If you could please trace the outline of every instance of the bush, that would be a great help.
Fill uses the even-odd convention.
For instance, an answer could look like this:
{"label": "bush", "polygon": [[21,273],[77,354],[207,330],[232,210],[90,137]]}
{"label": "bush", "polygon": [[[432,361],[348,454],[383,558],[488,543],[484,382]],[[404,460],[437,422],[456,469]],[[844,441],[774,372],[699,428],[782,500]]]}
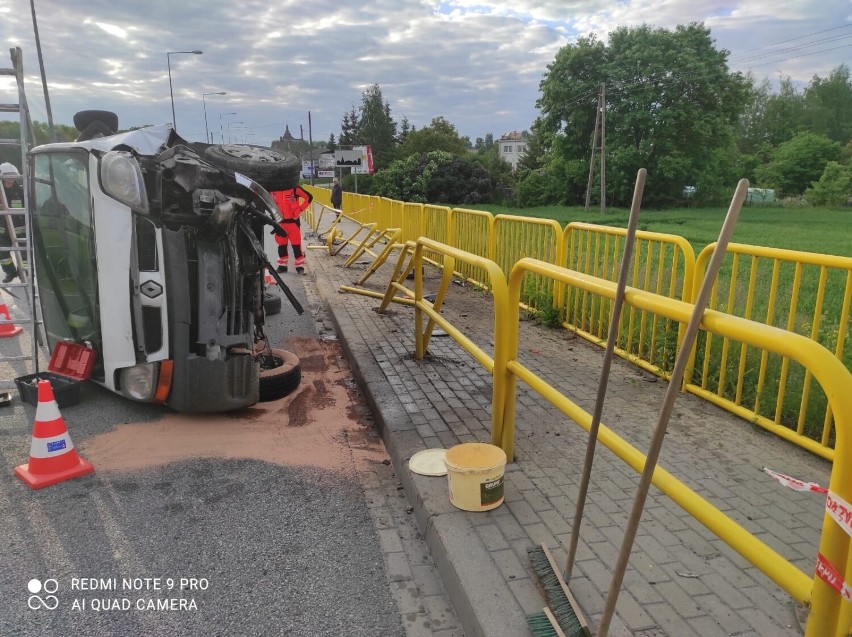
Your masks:
{"label": "bush", "polygon": [[372,186],[375,194],[397,200],[424,203],[465,204],[490,203],[493,195],[493,186],[490,172],[475,157],[454,155],[444,151],[434,151],[424,154],[410,156],[406,159],[393,162],[389,167],[374,176]]}
{"label": "bush", "polygon": [[552,177],[543,173],[537,172],[529,172],[523,178],[519,180],[516,189],[516,196],[518,205],[523,208],[549,205],[558,202],[559,198],[558,186]]}
{"label": "bush", "polygon": [[829,162],[818,181],[813,183],[811,187],[805,193],[805,198],[812,206],[837,206],[846,204],[852,201],[852,165],[843,165],[837,162]]}
{"label": "bush", "polygon": [[779,191],[796,195],[804,192],[812,182],[819,179],[829,161],[839,160],[841,153],[840,144],[833,142],[824,136],[811,133],[799,133],[798,135],[774,149],[769,163],[758,168],[756,175],[761,184],[775,189]]}

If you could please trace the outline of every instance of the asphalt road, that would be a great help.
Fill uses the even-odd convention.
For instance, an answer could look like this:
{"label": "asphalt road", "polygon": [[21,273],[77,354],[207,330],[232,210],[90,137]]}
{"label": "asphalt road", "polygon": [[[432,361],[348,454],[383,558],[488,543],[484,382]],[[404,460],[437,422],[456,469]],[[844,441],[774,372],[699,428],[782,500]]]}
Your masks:
{"label": "asphalt road", "polygon": [[[232,457],[204,447],[204,418],[192,422],[202,451],[167,463],[126,470],[114,467],[86,476],[33,492],[13,475],[13,468],[27,460],[35,408],[21,403],[16,391],[13,404],[0,410],[0,636],[260,635],[349,636],[405,635],[403,622],[390,590],[378,537],[370,517],[355,462],[331,469],[296,462],[291,466],[252,457]],[[130,402],[88,383],[82,386],[80,404],[61,409],[74,443],[81,451],[128,422],[143,431],[143,437],[168,436],[173,430],[160,425],[169,410]],[[298,319],[285,299],[282,313],[269,319],[269,339],[276,344],[291,339],[317,339],[314,320],[298,275],[288,274],[287,280],[308,311]],[[9,355],[27,347],[24,338],[0,339],[0,354]],[[225,427],[250,427],[252,411],[236,417]],[[256,426],[244,435],[257,436],[262,447],[264,431]],[[126,446],[116,452],[130,458],[137,450]],[[147,450],[142,443],[137,452],[143,466]],[[5,382],[11,372],[8,365],[1,367]]]}

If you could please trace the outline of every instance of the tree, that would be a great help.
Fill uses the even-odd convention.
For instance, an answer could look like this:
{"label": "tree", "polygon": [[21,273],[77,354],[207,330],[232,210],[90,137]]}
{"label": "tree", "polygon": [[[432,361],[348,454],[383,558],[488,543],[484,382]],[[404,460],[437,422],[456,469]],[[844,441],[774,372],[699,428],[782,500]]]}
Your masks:
{"label": "tree", "polygon": [[841,146],[822,135],[805,132],[778,146],[773,152],[769,163],[757,169],[757,176],[760,184],[780,191],[789,195],[801,195],[815,181],[819,179],[829,162],[838,160],[841,155]]}
{"label": "tree", "polygon": [[543,127],[541,118],[537,118],[533,123],[531,132],[526,141],[526,150],[524,154],[520,159],[518,163],[518,170],[522,175],[529,171],[538,171],[544,168],[547,157],[547,149],[552,146],[552,140],[547,135],[545,128]]}
{"label": "tree", "polygon": [[351,110],[343,115],[341,126],[341,132],[338,141],[339,145],[344,146],[352,146],[358,144],[358,115],[353,104]]}
{"label": "tree", "polygon": [[[612,33],[606,46],[592,37],[582,38],[560,50],[540,85],[541,95],[537,103],[541,111],[540,138],[548,144],[545,170],[571,167],[567,173],[576,180],[577,170],[571,162],[585,161],[587,173],[600,84],[606,83],[607,194],[611,202],[621,206],[630,203],[636,171],[644,166],[649,173],[645,201],[656,204],[679,200],[684,185],[693,183],[709,165],[709,150],[727,146],[734,137],[734,126],[747,98],[749,85],[743,75],[729,73],[726,64],[727,52],[715,48],[708,29],[698,22],[670,31],[646,26],[629,28],[621,27]],[[562,157],[563,164],[552,164],[557,157]]]}
{"label": "tree", "polygon": [[396,142],[397,126],[392,118],[389,104],[384,101],[379,84],[374,84],[362,93],[362,104],[357,120],[357,126],[356,143],[360,145],[371,145],[375,169],[379,170],[389,165],[396,155]]}
{"label": "tree", "polygon": [[459,155],[465,154],[467,150],[467,142],[459,136],[455,126],[439,115],[431,120],[431,124],[416,131],[408,133],[405,141],[400,148],[403,156],[426,153],[435,150],[440,150]]}
{"label": "tree", "polygon": [[802,130],[804,119],[804,104],[802,95],[797,92],[791,78],[787,76],[781,80],[779,93],[768,97],[765,109],[762,131],[763,138],[770,146],[774,147],[789,140]]}
{"label": "tree", "polygon": [[812,132],[824,135],[835,142],[846,143],[852,138],[852,84],[849,67],[841,64],[831,72],[828,78],[823,79],[818,76],[814,77],[804,93],[804,120]]}
{"label": "tree", "polygon": [[412,128],[407,116],[404,115],[400,123],[399,132],[397,139],[397,142],[400,146],[404,144],[409,133],[412,132]]}
{"label": "tree", "polygon": [[336,149],[336,145],[334,133],[331,133],[329,139],[327,143],[327,149],[328,151],[333,153]]}

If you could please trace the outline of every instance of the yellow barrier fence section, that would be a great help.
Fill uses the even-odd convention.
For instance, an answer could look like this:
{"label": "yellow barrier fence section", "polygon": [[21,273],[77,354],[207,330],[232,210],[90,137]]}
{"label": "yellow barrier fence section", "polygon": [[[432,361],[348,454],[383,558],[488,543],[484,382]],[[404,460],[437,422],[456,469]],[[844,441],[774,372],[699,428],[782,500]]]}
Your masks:
{"label": "yellow barrier fence section", "polygon": [[[424,224],[424,236],[444,244],[450,245],[454,245],[452,234],[452,211],[449,207],[426,204],[423,206]],[[443,256],[438,253],[427,253],[427,257],[430,262],[442,267],[443,261]],[[415,240],[420,237],[416,237],[412,240]]]}
{"label": "yellow barrier fence section", "polygon": [[[484,211],[455,208],[452,215],[454,246],[468,253],[493,260],[490,254],[490,239],[493,229],[494,217],[490,212]],[[481,287],[486,287],[490,275],[481,268],[466,261],[456,261],[456,272],[458,276]]]}
{"label": "yellow barrier fence section", "polygon": [[[683,237],[639,230],[636,234],[632,271],[628,283],[635,288],[653,292],[670,298],[691,299],[695,265],[694,251]],[[621,356],[662,377],[672,368],[677,348],[681,341],[683,328],[673,322],[634,308],[627,308],[615,352]],[[567,225],[562,236],[562,265],[575,271],[611,281],[617,280],[619,262],[623,252],[626,229],[573,222]],[[608,334],[612,305],[610,301],[581,289],[558,285],[557,307],[563,311],[565,327],[596,343],[604,341]]]}
{"label": "yellow barrier fence section", "polygon": [[[847,346],[852,288],[852,258],[738,244],[732,244],[710,303],[711,308],[800,334],[826,347],[848,368],[852,365],[852,353]],[[692,375],[687,374],[687,389],[766,428],[775,429],[779,426],[789,429],[792,435],[787,437],[828,459],[833,457],[832,410],[823,391],[812,383],[812,373],[789,358],[708,334],[699,335]],[[700,277],[716,246],[712,243],[702,251],[697,262],[695,277]],[[816,440],[818,445],[808,445],[809,440]]]}
{"label": "yellow barrier fence section", "polygon": [[[497,215],[494,220],[489,253],[507,276],[514,264],[524,257],[532,257],[553,263],[558,263],[562,260],[561,245],[562,228],[555,220],[539,219],[508,215]],[[521,301],[524,306],[539,313],[552,313],[556,306],[553,281],[532,275],[525,280]],[[559,323],[555,315],[552,320],[545,316],[543,320],[547,323]]]}
{"label": "yellow barrier fence section", "polygon": [[[415,274],[414,304],[415,308],[415,356],[420,361],[425,354],[434,325],[441,327],[493,376],[492,403],[492,443],[499,446],[503,437],[503,406],[506,402],[506,384],[508,377],[505,371],[510,342],[507,337],[507,316],[513,306],[507,305],[507,293],[506,278],[499,266],[489,259],[425,238],[419,238],[416,245],[411,263]],[[452,280],[457,261],[468,263],[487,274],[486,287],[490,288],[494,304],[494,346],[493,355],[489,355],[439,313],[446,291]],[[440,255],[446,266],[434,302],[430,303],[423,298],[423,265],[427,253]],[[404,272],[399,269],[394,273],[404,277]],[[423,325],[424,314],[428,319],[427,325]]]}
{"label": "yellow barrier fence section", "polygon": [[[652,483],[781,587],[797,601],[811,606],[805,637],[845,637],[852,626],[850,603],[818,576],[805,573],[662,468],[656,467]],[[829,494],[840,502],[852,502],[852,468],[849,437],[852,424],[852,375],[832,353],[814,341],[778,328],[707,309],[702,320],[702,328],[710,333],[795,360],[806,368],[823,389],[835,414],[837,454],[830,479]],[[518,377],[584,429],[590,429],[592,415],[518,362],[518,312],[505,315],[511,326],[495,337],[495,351],[504,345],[508,348],[506,369],[500,368],[495,355],[494,379],[503,378],[505,405],[500,409],[505,417],[498,435],[508,458],[513,458],[516,384]],[[612,282],[533,259],[522,259],[512,270],[508,283],[508,307],[516,307],[521,301],[523,278],[531,272],[612,300],[617,286]],[[846,582],[852,581],[852,546],[849,535],[827,511],[823,523],[819,552],[835,568]],[[681,324],[688,323],[693,305],[654,293],[627,288],[624,301],[626,306],[649,312]],[[642,471],[646,460],[643,454],[601,423],[599,441],[638,472]]]}
{"label": "yellow barrier fence section", "polygon": [[[406,203],[345,192],[344,207],[359,224],[376,223],[375,232],[401,227],[401,241],[413,241],[422,236],[495,261],[506,274],[520,258],[533,257],[602,279],[615,280],[626,229],[574,222],[562,229],[556,221],[506,215],[426,204]],[[830,348],[847,368],[852,368],[852,347],[847,346],[852,295],[852,258],[732,244],[709,307],[802,334]],[[701,332],[696,345],[694,366],[688,370],[684,388],[825,458],[833,458],[832,410],[821,389],[811,382],[811,375],[794,361],[763,350]],[[691,245],[682,237],[638,230],[630,287],[690,302],[714,246],[707,246],[696,261]],[[607,336],[611,300],[528,273],[523,286],[522,306],[533,310],[545,324],[561,325],[600,345]],[[616,353],[662,378],[672,367],[684,326],[646,310],[629,307],[622,321]],[[455,261],[458,276],[487,287],[487,273],[467,261]],[[429,261],[442,267],[442,254],[426,252]]]}
{"label": "yellow barrier fence section", "polygon": [[403,241],[414,241],[421,236],[426,236],[426,226],[424,208],[424,204],[418,203],[405,202],[403,206],[401,228]]}
{"label": "yellow barrier fence section", "polygon": [[[421,237],[414,247],[414,257],[408,267],[402,268],[402,254],[395,275],[402,278],[412,267],[415,273],[414,293],[416,358],[423,359],[435,324],[441,327],[492,375],[492,442],[502,447],[511,460],[514,456],[514,434],[517,379],[521,380],[588,432],[593,416],[518,361],[519,312],[514,309],[520,305],[525,277],[531,274],[613,301],[616,283],[535,259],[523,258],[513,267],[507,283],[500,267],[488,259]],[[804,336],[709,309],[702,318],[702,328],[709,333],[786,357],[803,365],[822,388],[836,417],[836,457],[829,484],[829,496],[819,546],[820,558],[832,566],[843,581],[852,582],[852,539],[843,525],[852,526],[852,509],[843,509],[852,499],[852,465],[850,453],[850,429],[852,425],[852,375],[838,358],[820,344]],[[660,466],[653,473],[653,484],[713,533],[783,589],[797,602],[810,606],[805,637],[846,637],[852,627],[852,605],[816,573],[806,573]],[[488,274],[494,301],[494,350],[491,356],[455,327],[439,312],[458,260],[470,263]],[[688,322],[694,306],[663,295],[627,287],[625,305],[684,325]],[[644,454],[602,423],[597,440],[639,473],[647,462]],[[424,299],[422,267],[426,252],[443,255],[446,266],[433,304]]]}

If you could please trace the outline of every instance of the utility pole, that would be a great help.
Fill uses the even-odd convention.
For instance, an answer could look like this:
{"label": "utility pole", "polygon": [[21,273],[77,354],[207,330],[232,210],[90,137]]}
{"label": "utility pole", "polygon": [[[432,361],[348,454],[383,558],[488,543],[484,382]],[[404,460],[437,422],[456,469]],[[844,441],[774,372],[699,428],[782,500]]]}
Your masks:
{"label": "utility pole", "polygon": [[309,143],[309,158],[311,175],[310,176],[310,185],[313,186],[314,182],[315,167],[314,162],[314,155],[312,141],[312,132],[311,113],[312,112],[308,111],[308,121]]}
{"label": "utility pole", "polygon": [[598,133],[601,117],[601,96],[599,92],[596,110],[596,117],[592,142],[589,173],[585,201],[585,211],[588,212],[590,208],[591,191],[593,180],[595,161],[595,157],[598,141]]}
{"label": "utility pole", "polygon": [[602,83],[601,88],[601,213],[606,213],[606,158],[606,94],[605,83]]}

